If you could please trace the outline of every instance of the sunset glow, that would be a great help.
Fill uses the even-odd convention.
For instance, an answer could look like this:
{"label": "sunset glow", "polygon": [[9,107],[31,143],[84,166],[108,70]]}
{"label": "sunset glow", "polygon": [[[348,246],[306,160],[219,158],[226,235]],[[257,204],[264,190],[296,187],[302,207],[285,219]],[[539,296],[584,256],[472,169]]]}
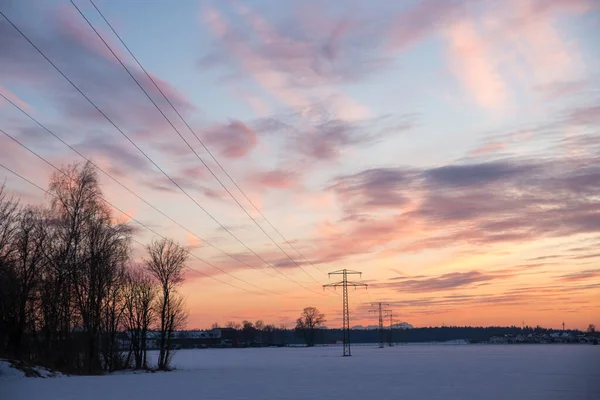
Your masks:
{"label": "sunset glow", "polygon": [[[19,107],[117,180],[98,173],[106,199],[128,215],[113,210],[115,220],[132,224],[137,242],[148,243],[156,236],[136,221],[176,241],[202,260],[190,256],[183,291],[189,310],[188,328],[208,328],[215,322],[259,320],[292,328],[303,307],[314,306],[326,314],[328,328],[341,326],[341,293],[321,286],[336,281],[326,273],[344,268],[363,272],[358,280],[369,287],[350,291],[351,325],[376,324],[370,302],[388,302],[399,320],[416,326],[453,325],[536,325],[585,329],[590,323],[600,324],[600,76],[600,2],[592,0],[467,0],[339,1],[335,2],[258,0],[250,2],[217,0],[146,2],[98,0],[97,6],[149,74],[151,81],[88,1],[75,2],[163,113],[164,117],[68,0],[37,0],[27,7],[19,1],[0,0],[0,10],[121,130],[173,179],[173,184],[97,110],[4,18],[0,19],[0,128],[57,166],[85,160],[23,114]],[[53,169],[0,133],[0,162],[45,189]],[[43,192],[0,167],[0,180],[24,203],[40,204],[48,201]],[[142,246],[133,242],[136,262],[145,256]]]}

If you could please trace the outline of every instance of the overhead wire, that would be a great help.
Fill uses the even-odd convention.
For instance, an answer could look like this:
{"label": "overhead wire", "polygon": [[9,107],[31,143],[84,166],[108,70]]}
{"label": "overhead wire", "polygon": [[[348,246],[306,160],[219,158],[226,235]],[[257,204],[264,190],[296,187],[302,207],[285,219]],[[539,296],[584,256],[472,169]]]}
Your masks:
{"label": "overhead wire", "polygon": [[[283,294],[267,289],[263,288],[236,276],[221,268],[195,255],[183,247],[179,246],[190,255],[211,267],[237,280],[261,290],[277,295],[281,295]],[[5,131],[0,128],[0,132],[45,163],[61,174],[68,177],[63,171],[45,158],[37,153],[33,150]],[[104,198],[102,200],[108,205],[126,216],[135,222],[144,227],[154,234],[166,240],[166,238],[119,208]]]}
{"label": "overhead wire", "polygon": [[[188,266],[187,268],[206,277],[231,287],[245,291],[253,294],[264,295],[264,293],[256,292],[220,279]],[[49,195],[53,197],[57,196],[45,189],[8,167],[1,163],[0,162],[0,167],[11,173],[26,182],[30,184]],[[156,235],[166,240],[166,238],[119,208],[104,199],[103,200],[104,202],[116,210]],[[176,245],[180,248],[193,257],[205,263],[210,266],[212,266],[212,264],[200,258],[183,247]],[[144,246],[143,244],[133,238],[132,240],[141,245]],[[52,164],[48,162],[41,157],[39,157],[50,165],[55,168]],[[61,173],[65,173],[59,169],[58,169]],[[244,281],[240,278],[236,278],[238,279]],[[252,284],[245,282],[253,286]]]}
{"label": "overhead wire", "polygon": [[[283,235],[254,203],[218,160],[192,128],[163,91],[151,75],[144,67],[102,12],[96,5],[93,0],[89,1],[113,33],[164,98],[188,129],[227,177],[254,209],[262,218],[282,239],[291,248],[310,265],[320,272],[326,274],[305,256],[290,242]],[[319,284],[320,282],[311,275],[278,244],[264,229],[237,199],[219,178],[205,161],[200,157],[178,130],[171,122],[127,68],[117,55],[76,5],[73,0],[69,0],[87,22],[97,35],[136,82],[147,96],[193,152],[196,156],[229,195],[263,233],[298,267]]]}
{"label": "overhead wire", "polygon": [[[265,270],[259,268],[221,249],[209,241],[201,237],[168,215],[135,192],[116,178],[111,174],[102,168],[51,130],[25,110],[9,98],[0,92],[0,96],[52,136],[89,163],[113,181],[160,214],[179,227],[199,240],[225,255],[242,264],[266,274]],[[267,274],[272,277],[285,280],[285,278],[278,275]]]}
{"label": "overhead wire", "polygon": [[311,292],[322,296],[323,294],[315,291],[307,287],[301,283],[284,274],[247,245],[203,207],[180,185],[145,152],[120,128],[65,74],[34,42],[15,24],[12,21],[9,17],[0,10],[0,13],[19,34],[47,60],[59,73],[66,80],[123,136],[172,183],[209,217],[244,247],[271,268],[297,285]]}

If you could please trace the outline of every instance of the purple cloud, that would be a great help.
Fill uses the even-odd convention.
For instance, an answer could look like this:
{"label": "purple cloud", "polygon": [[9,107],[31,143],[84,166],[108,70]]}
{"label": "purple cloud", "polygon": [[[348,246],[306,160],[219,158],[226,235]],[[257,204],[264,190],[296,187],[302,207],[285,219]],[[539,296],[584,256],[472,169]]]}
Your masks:
{"label": "purple cloud", "polygon": [[[374,72],[391,64],[391,58],[381,51],[381,44],[387,32],[385,25],[370,23],[368,18],[354,18],[331,19],[323,13],[316,14],[317,8],[322,10],[323,4],[306,5],[302,12],[295,10],[293,18],[283,18],[277,21],[271,21],[248,5],[240,2],[235,4],[234,8],[241,23],[227,25],[227,30],[216,36],[211,50],[199,59],[198,64],[201,68],[209,67],[227,71],[223,76],[228,80],[245,78],[248,68],[252,74],[279,74],[284,84],[296,88],[309,88],[345,82],[351,82],[366,77]],[[221,27],[226,26],[226,21],[220,18]]]}
{"label": "purple cloud", "polygon": [[231,123],[215,126],[205,130],[204,135],[206,141],[208,145],[216,147],[223,156],[230,158],[240,158],[245,156],[257,145],[257,137],[253,130],[243,123],[239,121],[231,121]]}
{"label": "purple cloud", "polygon": [[425,178],[430,181],[432,185],[439,185],[445,187],[479,186],[493,184],[503,180],[515,179],[521,176],[531,176],[533,166],[529,165],[522,165],[511,161],[503,162],[501,161],[476,164],[452,165],[436,168],[425,171]]}
{"label": "purple cloud", "polygon": [[573,273],[559,276],[560,280],[569,282],[585,280],[594,279],[600,277],[600,269],[596,269],[594,270],[590,270],[580,271]]}
{"label": "purple cloud", "polygon": [[472,286],[478,283],[509,277],[509,275],[497,274],[492,274],[482,273],[478,271],[471,271],[467,272],[456,272],[434,277],[403,277],[395,278],[394,282],[378,284],[377,287],[381,287],[392,288],[401,292],[415,293],[424,292],[432,292],[452,290],[464,287]]}
{"label": "purple cloud", "polygon": [[[34,22],[21,17],[27,11],[19,6],[14,6],[10,14],[11,19],[93,102],[126,133],[155,144],[165,141],[165,135],[175,135],[168,124],[96,35],[71,8],[59,7],[39,16],[42,21]],[[0,25],[0,74],[18,83],[41,91],[49,104],[53,105],[61,117],[70,119],[74,129],[87,127],[92,122],[109,135],[120,135],[109,123],[11,26],[2,18]],[[154,76],[154,80],[182,114],[188,116],[196,110],[195,106],[164,80]],[[145,74],[137,67],[129,66],[132,73],[158,105],[167,111],[170,107]],[[78,140],[88,140],[79,135]],[[119,53],[115,45],[115,52]]]}
{"label": "purple cloud", "polygon": [[[567,237],[580,234],[600,232],[600,207],[595,199],[599,194],[600,160],[592,155],[588,158],[580,157],[577,164],[564,157],[522,159],[518,158],[475,163],[461,163],[432,168],[374,168],[334,179],[327,188],[334,193],[346,214],[339,222],[346,233],[343,242],[365,243],[363,238],[368,235],[367,245],[356,247],[354,254],[373,252],[374,246],[391,245],[399,251],[420,251],[425,249],[457,246],[462,244],[479,245],[491,245],[503,243],[522,243],[549,237]],[[427,237],[410,233],[411,228],[429,231]],[[384,228],[386,233],[380,235],[377,226]],[[348,256],[334,252],[339,258]],[[328,246],[328,241],[322,241],[322,246]],[[368,225],[370,233],[364,233]],[[396,244],[401,239],[404,243]]]}

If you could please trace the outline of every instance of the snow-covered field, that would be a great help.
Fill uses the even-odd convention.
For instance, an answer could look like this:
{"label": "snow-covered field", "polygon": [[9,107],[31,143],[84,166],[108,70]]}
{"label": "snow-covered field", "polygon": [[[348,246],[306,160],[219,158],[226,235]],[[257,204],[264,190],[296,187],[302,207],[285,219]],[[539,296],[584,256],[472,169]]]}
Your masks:
{"label": "snow-covered field", "polygon": [[188,350],[178,352],[174,360],[177,371],[165,373],[124,373],[107,376],[42,378],[22,378],[15,374],[0,375],[0,400],[36,399],[51,400],[87,399],[91,400],[124,399],[130,400],[221,399],[233,400],[244,399],[324,399],[365,400],[377,398],[402,399],[591,399],[600,400],[600,346],[579,345],[412,345],[381,349],[374,347],[358,346],[353,348],[353,356],[342,358],[340,347]]}

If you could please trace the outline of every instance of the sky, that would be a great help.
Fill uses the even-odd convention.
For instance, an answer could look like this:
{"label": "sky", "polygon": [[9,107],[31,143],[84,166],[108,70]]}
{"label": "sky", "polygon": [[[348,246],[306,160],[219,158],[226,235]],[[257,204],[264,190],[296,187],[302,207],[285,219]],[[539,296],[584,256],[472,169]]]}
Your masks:
{"label": "sky", "polygon": [[[350,278],[369,287],[349,290],[352,325],[377,323],[370,303],[387,302],[398,320],[417,326],[458,325],[536,325],[584,329],[600,317],[600,46],[600,3],[596,0],[411,0],[331,1],[220,0],[176,1],[94,0],[120,39],[87,0],[14,0],[0,0],[0,49],[0,129],[57,166],[93,160],[107,199],[115,207],[114,220],[132,224],[135,240],[146,244],[160,235],[170,237],[190,251],[187,278],[181,289],[189,308],[188,328],[207,328],[214,322],[253,320],[291,327],[304,307],[313,306],[325,313],[328,327],[341,326],[341,291],[321,287],[341,280],[327,273],[343,269],[363,272]],[[4,134],[0,136],[0,163],[45,189],[53,169]],[[26,204],[48,201],[43,192],[1,167],[0,180]],[[144,247],[134,242],[134,260],[143,261]]]}

